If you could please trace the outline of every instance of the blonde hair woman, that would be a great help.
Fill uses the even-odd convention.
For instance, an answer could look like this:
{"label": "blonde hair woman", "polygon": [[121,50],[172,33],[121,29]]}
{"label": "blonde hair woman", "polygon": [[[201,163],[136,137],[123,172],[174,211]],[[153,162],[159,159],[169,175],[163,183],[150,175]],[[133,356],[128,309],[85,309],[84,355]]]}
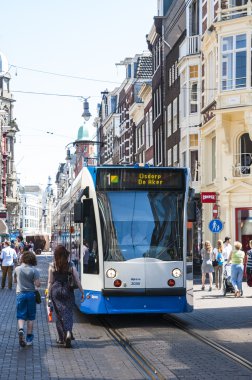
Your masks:
{"label": "blonde hair woman", "polygon": [[224,247],[222,239],[217,241],[217,246],[213,251],[213,263],[215,260],[216,264],[214,267],[215,277],[215,284],[217,289],[221,289],[223,280],[223,266],[224,260],[223,253]]}
{"label": "blonde hair woman", "polygon": [[244,251],[241,250],[242,246],[242,245],[239,241],[235,241],[237,242],[234,242],[234,248],[235,248],[231,253],[230,257],[228,261],[232,263],[231,268],[231,279],[235,292],[235,297],[240,297],[242,293],[242,284],[244,265],[245,259],[245,255]]}
{"label": "blonde hair woman", "polygon": [[209,285],[209,291],[212,291],[213,276],[212,272],[213,274],[214,271],[212,263],[212,257],[213,249],[211,244],[210,241],[205,241],[204,246],[204,247],[201,251],[202,261],[203,259],[201,268],[202,270],[202,290],[205,290],[205,285],[206,275],[208,272],[209,278],[210,287]]}

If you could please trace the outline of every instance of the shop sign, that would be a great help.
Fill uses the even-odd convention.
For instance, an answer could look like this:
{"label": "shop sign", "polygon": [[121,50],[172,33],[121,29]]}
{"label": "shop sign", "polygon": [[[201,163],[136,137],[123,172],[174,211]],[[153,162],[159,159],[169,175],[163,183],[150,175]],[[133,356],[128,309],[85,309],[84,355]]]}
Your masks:
{"label": "shop sign", "polygon": [[217,197],[216,192],[202,192],[201,195],[201,203],[216,203]]}

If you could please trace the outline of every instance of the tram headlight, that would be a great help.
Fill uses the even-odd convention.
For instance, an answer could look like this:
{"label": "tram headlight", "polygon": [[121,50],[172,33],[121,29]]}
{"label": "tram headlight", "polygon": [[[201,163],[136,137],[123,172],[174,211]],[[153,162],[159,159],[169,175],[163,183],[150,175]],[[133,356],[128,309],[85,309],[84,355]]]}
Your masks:
{"label": "tram headlight", "polygon": [[176,269],[173,269],[172,273],[173,277],[177,278],[181,276],[182,274],[181,270],[178,268],[174,268]]}
{"label": "tram headlight", "polygon": [[115,278],[116,276],[116,270],[112,268],[108,269],[106,272],[106,276],[109,278]]}

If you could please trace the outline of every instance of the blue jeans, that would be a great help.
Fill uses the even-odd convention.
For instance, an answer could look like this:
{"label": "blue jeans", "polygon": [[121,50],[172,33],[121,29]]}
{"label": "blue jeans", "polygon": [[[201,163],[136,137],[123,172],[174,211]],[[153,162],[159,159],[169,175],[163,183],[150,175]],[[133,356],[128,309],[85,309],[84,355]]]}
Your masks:
{"label": "blue jeans", "polygon": [[242,289],[242,285],[243,273],[244,265],[242,264],[232,264],[231,267],[231,278],[232,284],[236,292],[238,290],[241,291]]}

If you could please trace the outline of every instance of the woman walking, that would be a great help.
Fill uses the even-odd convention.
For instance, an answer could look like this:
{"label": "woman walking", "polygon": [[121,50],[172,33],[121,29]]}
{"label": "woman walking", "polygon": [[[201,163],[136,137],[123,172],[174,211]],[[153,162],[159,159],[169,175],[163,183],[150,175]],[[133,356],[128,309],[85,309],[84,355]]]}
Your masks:
{"label": "woman walking", "polygon": [[48,293],[56,314],[56,326],[59,337],[57,341],[58,344],[64,344],[69,349],[71,345],[73,322],[74,290],[69,286],[68,282],[69,272],[73,274],[75,281],[78,285],[78,287],[82,294],[82,301],[84,298],[84,293],[79,278],[78,273],[73,263],[69,261],[70,254],[63,245],[59,245],[55,248],[54,255],[54,262],[49,265],[48,282]]}
{"label": "woman walking", "polygon": [[213,271],[214,271],[212,263],[212,254],[213,250],[210,241],[206,241],[204,245],[204,247],[201,251],[202,260],[202,268],[201,266],[202,272],[202,290],[205,290],[205,285],[206,275],[208,272],[209,278],[210,287],[209,285],[209,291],[212,291],[213,275]]}
{"label": "woman walking", "polygon": [[231,279],[235,292],[235,297],[240,297],[242,293],[242,284],[244,265],[245,257],[245,253],[241,250],[242,246],[242,245],[239,241],[235,241],[237,242],[234,242],[234,246],[235,250],[232,251],[228,261],[232,263],[231,268]]}
{"label": "woman walking", "polygon": [[[224,247],[222,239],[217,241],[217,246],[213,251],[213,264],[214,268],[215,276],[215,284],[217,289],[221,289],[223,280],[223,266],[224,260],[223,253]],[[214,265],[215,262],[216,265]]]}
{"label": "woman walking", "polygon": [[[14,280],[17,284],[16,290],[17,296],[17,316],[19,332],[18,331],[19,339],[19,343],[21,347],[25,347],[27,345],[32,345],[34,336],[33,333],[33,323],[36,317],[36,307],[35,286],[40,288],[39,271],[33,267],[37,265],[37,260],[35,254],[31,252],[27,251],[22,254],[21,265],[15,268],[14,275]],[[27,322],[27,329],[26,342],[24,336],[24,326],[26,320]]]}

